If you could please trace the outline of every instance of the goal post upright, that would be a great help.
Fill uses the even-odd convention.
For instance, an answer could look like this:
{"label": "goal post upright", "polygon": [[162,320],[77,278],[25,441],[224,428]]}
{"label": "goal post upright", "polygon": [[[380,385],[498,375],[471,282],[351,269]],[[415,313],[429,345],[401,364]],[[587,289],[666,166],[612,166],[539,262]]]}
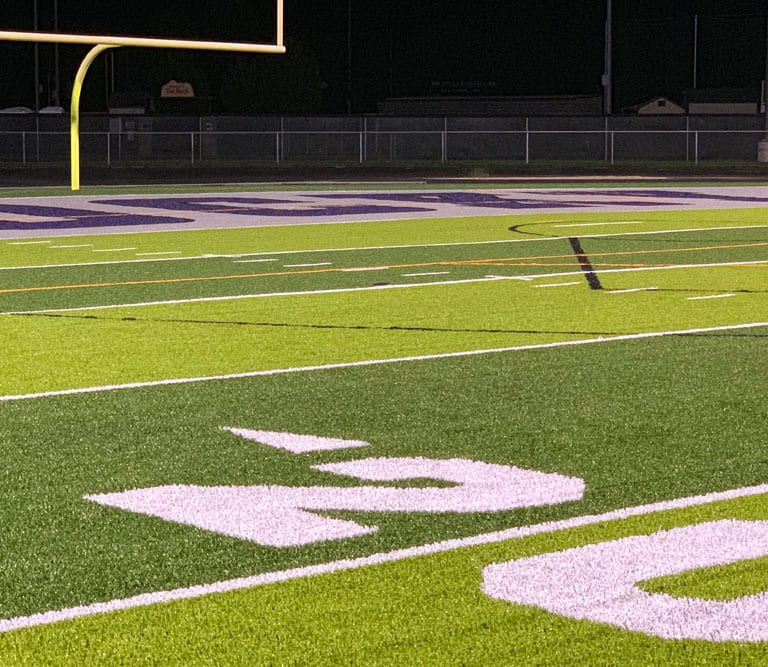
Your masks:
{"label": "goal post upright", "polygon": [[92,47],[82,61],[75,76],[71,97],[70,116],[70,143],[71,189],[76,192],[80,187],[79,101],[84,79],[90,66],[98,55],[108,49],[122,47],[157,48],[276,54],[284,54],[286,50],[284,43],[284,0],[276,0],[276,38],[274,44],[265,44],[242,42],[229,42],[121,36],[9,31],[0,31],[0,41],[7,41],[87,45]]}

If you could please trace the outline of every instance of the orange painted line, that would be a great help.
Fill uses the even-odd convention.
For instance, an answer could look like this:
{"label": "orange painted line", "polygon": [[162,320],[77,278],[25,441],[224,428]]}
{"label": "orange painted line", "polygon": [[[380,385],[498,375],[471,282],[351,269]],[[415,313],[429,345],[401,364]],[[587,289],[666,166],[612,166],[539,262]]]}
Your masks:
{"label": "orange painted line", "polygon": [[339,269],[320,269],[297,272],[276,272],[256,274],[243,274],[219,276],[196,277],[161,279],[99,283],[79,284],[15,288],[0,290],[0,294],[19,293],[23,292],[46,291],[108,287],[145,285],[154,284],[170,284],[218,280],[230,280],[277,276],[294,275],[339,271]]}
{"label": "orange painted line", "polygon": [[[12,288],[0,290],[0,294],[77,289],[158,284],[171,284],[220,280],[229,280],[248,279],[266,277],[293,276],[323,273],[336,273],[352,271],[348,266],[344,268],[311,269],[299,271],[287,271],[247,274],[242,274],[215,276],[158,279],[97,283],[76,284]],[[443,266],[446,262],[421,263],[396,265],[390,265],[385,268],[389,269],[417,268],[433,266]]]}
{"label": "orange painted line", "polygon": [[[701,251],[758,247],[768,246],[768,242],[753,242],[755,243],[677,248],[669,249],[625,251],[594,253],[588,253],[590,258],[595,257],[620,256],[643,254],[660,254]],[[483,264],[491,262],[505,261],[514,262],[523,262],[531,260],[554,259],[559,259],[568,257],[572,257],[572,253],[565,254],[523,257],[517,258],[500,258],[480,260],[462,260],[455,262],[444,262],[447,264]]]}
{"label": "orange painted line", "polygon": [[[31,292],[108,287],[149,285],[154,284],[174,284],[220,280],[231,280],[327,273],[350,272],[351,267],[339,268],[318,269],[299,271],[291,271],[199,277],[193,277],[112,282],[26,287],[0,290],[0,294],[7,294]],[[572,261],[561,263],[538,263],[530,260],[560,259],[573,258],[572,254],[503,258],[479,260],[450,260],[434,262],[404,264],[387,266],[388,269],[420,268],[434,266],[504,266],[508,267],[555,266],[572,266]],[[754,243],[669,249],[590,253],[590,257],[603,257],[645,254],[659,254],[768,246],[768,242],[756,242]],[[637,267],[650,266],[646,264],[603,264],[600,266],[632,266]]]}

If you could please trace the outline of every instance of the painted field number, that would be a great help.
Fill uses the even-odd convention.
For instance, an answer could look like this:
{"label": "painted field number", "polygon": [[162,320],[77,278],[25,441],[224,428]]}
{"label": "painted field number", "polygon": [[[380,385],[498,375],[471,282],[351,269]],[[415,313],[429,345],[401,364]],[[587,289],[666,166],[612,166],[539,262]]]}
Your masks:
{"label": "painted field number", "polygon": [[691,639],[721,642],[732,641],[749,642],[768,641],[768,592],[725,601],[673,596],[643,591],[637,584],[643,581],[697,569],[768,556],[768,521],[723,520],[678,528],[644,536],[635,536],[487,566],[484,570],[483,591],[490,597],[528,606],[535,606],[564,617],[597,622],[666,639]]}

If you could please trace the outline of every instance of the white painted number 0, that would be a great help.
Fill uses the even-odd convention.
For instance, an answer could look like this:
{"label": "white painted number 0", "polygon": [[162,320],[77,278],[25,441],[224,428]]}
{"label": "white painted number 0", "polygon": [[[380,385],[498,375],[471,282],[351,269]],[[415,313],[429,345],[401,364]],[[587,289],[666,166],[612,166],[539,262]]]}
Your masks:
{"label": "white painted number 0", "polygon": [[558,615],[609,624],[624,629],[669,639],[695,639],[721,642],[728,641],[754,642],[768,640],[768,592],[722,601],[649,593],[636,586],[638,582],[690,570],[768,556],[768,522],[725,520],[678,528],[645,536],[635,536],[488,566],[484,571],[483,591],[489,596],[515,603],[539,607]]}

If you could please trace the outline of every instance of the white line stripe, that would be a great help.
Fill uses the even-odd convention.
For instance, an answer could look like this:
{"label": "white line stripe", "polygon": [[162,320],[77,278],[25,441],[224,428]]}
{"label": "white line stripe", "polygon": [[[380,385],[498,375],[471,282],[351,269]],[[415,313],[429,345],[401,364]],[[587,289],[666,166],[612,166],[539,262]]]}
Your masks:
{"label": "white line stripe", "polygon": [[727,294],[722,294],[702,296],[687,297],[686,300],[704,300],[713,299],[726,298],[736,296],[732,293],[725,293]]}
{"label": "white line stripe", "polygon": [[279,261],[274,258],[266,258],[264,259],[256,259],[238,260],[234,260],[234,263],[266,263]]}
{"label": "white line stripe", "polygon": [[565,224],[553,225],[557,228],[580,227],[602,226],[615,225],[623,225],[646,224],[644,221],[616,221],[612,222],[605,222],[583,223]]}
{"label": "white line stripe", "polygon": [[337,288],[333,289],[249,294],[242,295],[211,297],[201,297],[185,299],[135,303],[131,304],[112,304],[97,306],[29,311],[0,312],[0,316],[5,315],[25,315],[38,313],[63,312],[71,312],[164,305],[175,305],[191,303],[224,301],[257,298],[265,298],[291,296],[301,296],[373,291],[380,290],[467,284],[479,282],[489,282],[501,278],[485,278],[483,279],[471,279],[418,283],[409,283],[389,285],[377,285],[365,287],[345,288]]}
{"label": "white line stripe", "polygon": [[605,290],[605,294],[624,294],[640,292],[649,291],[653,291],[657,289],[656,287],[643,287],[641,288],[636,288],[613,290]]}
{"label": "white line stripe", "polygon": [[163,251],[159,252],[148,252],[136,253],[136,257],[148,256],[146,257],[152,256],[175,255],[182,254],[182,251]]}
{"label": "white line stripe", "polygon": [[12,242],[8,242],[7,245],[37,245],[48,244],[52,242],[49,240],[44,240],[42,241],[28,241]]}
{"label": "white line stripe", "polygon": [[66,249],[77,248],[92,247],[92,244],[73,244],[69,245],[52,245],[48,248],[55,249]]}
{"label": "white line stripe", "polygon": [[[14,311],[0,312],[0,316],[5,315],[22,315],[38,313],[83,311],[165,305],[174,305],[190,303],[211,302],[256,298],[262,298],[357,292],[385,289],[394,289],[468,284],[504,280],[519,280],[528,281],[540,278],[555,278],[584,275],[582,271],[565,272],[511,276],[500,276],[494,275],[473,279],[449,280],[420,283],[409,283],[398,285],[378,285],[367,287],[343,288],[324,290],[245,294],[230,296],[208,297],[122,304],[113,304],[72,308],[49,309],[30,311]],[[701,264],[673,265],[638,267],[599,270],[599,274],[651,271],[757,265],[768,264],[768,259],[762,260]],[[368,266],[360,270],[369,270]],[[388,267],[374,267],[383,269]],[[351,271],[356,269],[345,269]]]}
{"label": "white line stripe", "polygon": [[441,542],[395,550],[390,552],[273,572],[158,592],[147,593],[125,598],[0,620],[0,632],[5,632],[101,614],[240,590],[298,579],[373,566],[475,546],[479,546],[635,517],[666,511],[682,509],[768,493],[768,484],[754,486],[665,501],[609,511],[598,515],[587,515],[498,531],[464,538],[452,539]]}
{"label": "white line stripe", "polygon": [[[419,248],[471,246],[482,245],[497,245],[521,243],[550,242],[562,241],[565,237],[551,237],[519,238],[498,240],[420,244],[387,245],[377,246],[332,248],[322,249],[274,251],[267,253],[252,253],[253,257],[263,254],[276,255],[334,252],[351,252],[379,250]],[[215,258],[228,258],[250,256],[247,254],[239,254],[204,255],[176,258],[168,258],[74,263],[0,267],[0,271],[101,265],[134,263],[158,261],[184,261]],[[746,225],[740,226],[727,226],[634,232],[604,233],[583,235],[579,238],[609,238],[625,236],[637,236],[714,231],[758,229],[766,229],[768,225]],[[150,231],[134,233],[156,233]]]}
{"label": "white line stripe", "polygon": [[330,266],[333,264],[330,262],[322,262],[320,263],[313,263],[291,264],[285,264],[283,268],[302,268],[309,267],[326,266]]}
{"label": "white line stripe", "polygon": [[427,276],[444,275],[448,275],[452,272],[448,271],[442,272],[430,272],[412,273],[400,274],[404,277],[414,277]]}
{"label": "white line stripe", "polygon": [[575,282],[554,283],[537,285],[533,285],[533,287],[538,288],[547,288],[578,285],[582,283],[579,281],[573,281]]}
{"label": "white line stripe", "polygon": [[263,370],[221,375],[169,379],[41,392],[37,393],[0,396],[0,402],[7,402],[49,397],[74,395],[140,388],[267,376],[326,370],[360,367],[409,362],[454,358],[502,353],[544,349],[664,337],[756,328],[768,327],[768,321],[681,330],[649,332],[525,345],[444,353],[438,353],[405,357],[344,362],[331,364]]}
{"label": "white line stripe", "polygon": [[114,252],[121,252],[135,250],[137,249],[134,247],[127,247],[126,248],[122,248],[100,249],[94,249],[93,252],[99,252],[103,253]]}

